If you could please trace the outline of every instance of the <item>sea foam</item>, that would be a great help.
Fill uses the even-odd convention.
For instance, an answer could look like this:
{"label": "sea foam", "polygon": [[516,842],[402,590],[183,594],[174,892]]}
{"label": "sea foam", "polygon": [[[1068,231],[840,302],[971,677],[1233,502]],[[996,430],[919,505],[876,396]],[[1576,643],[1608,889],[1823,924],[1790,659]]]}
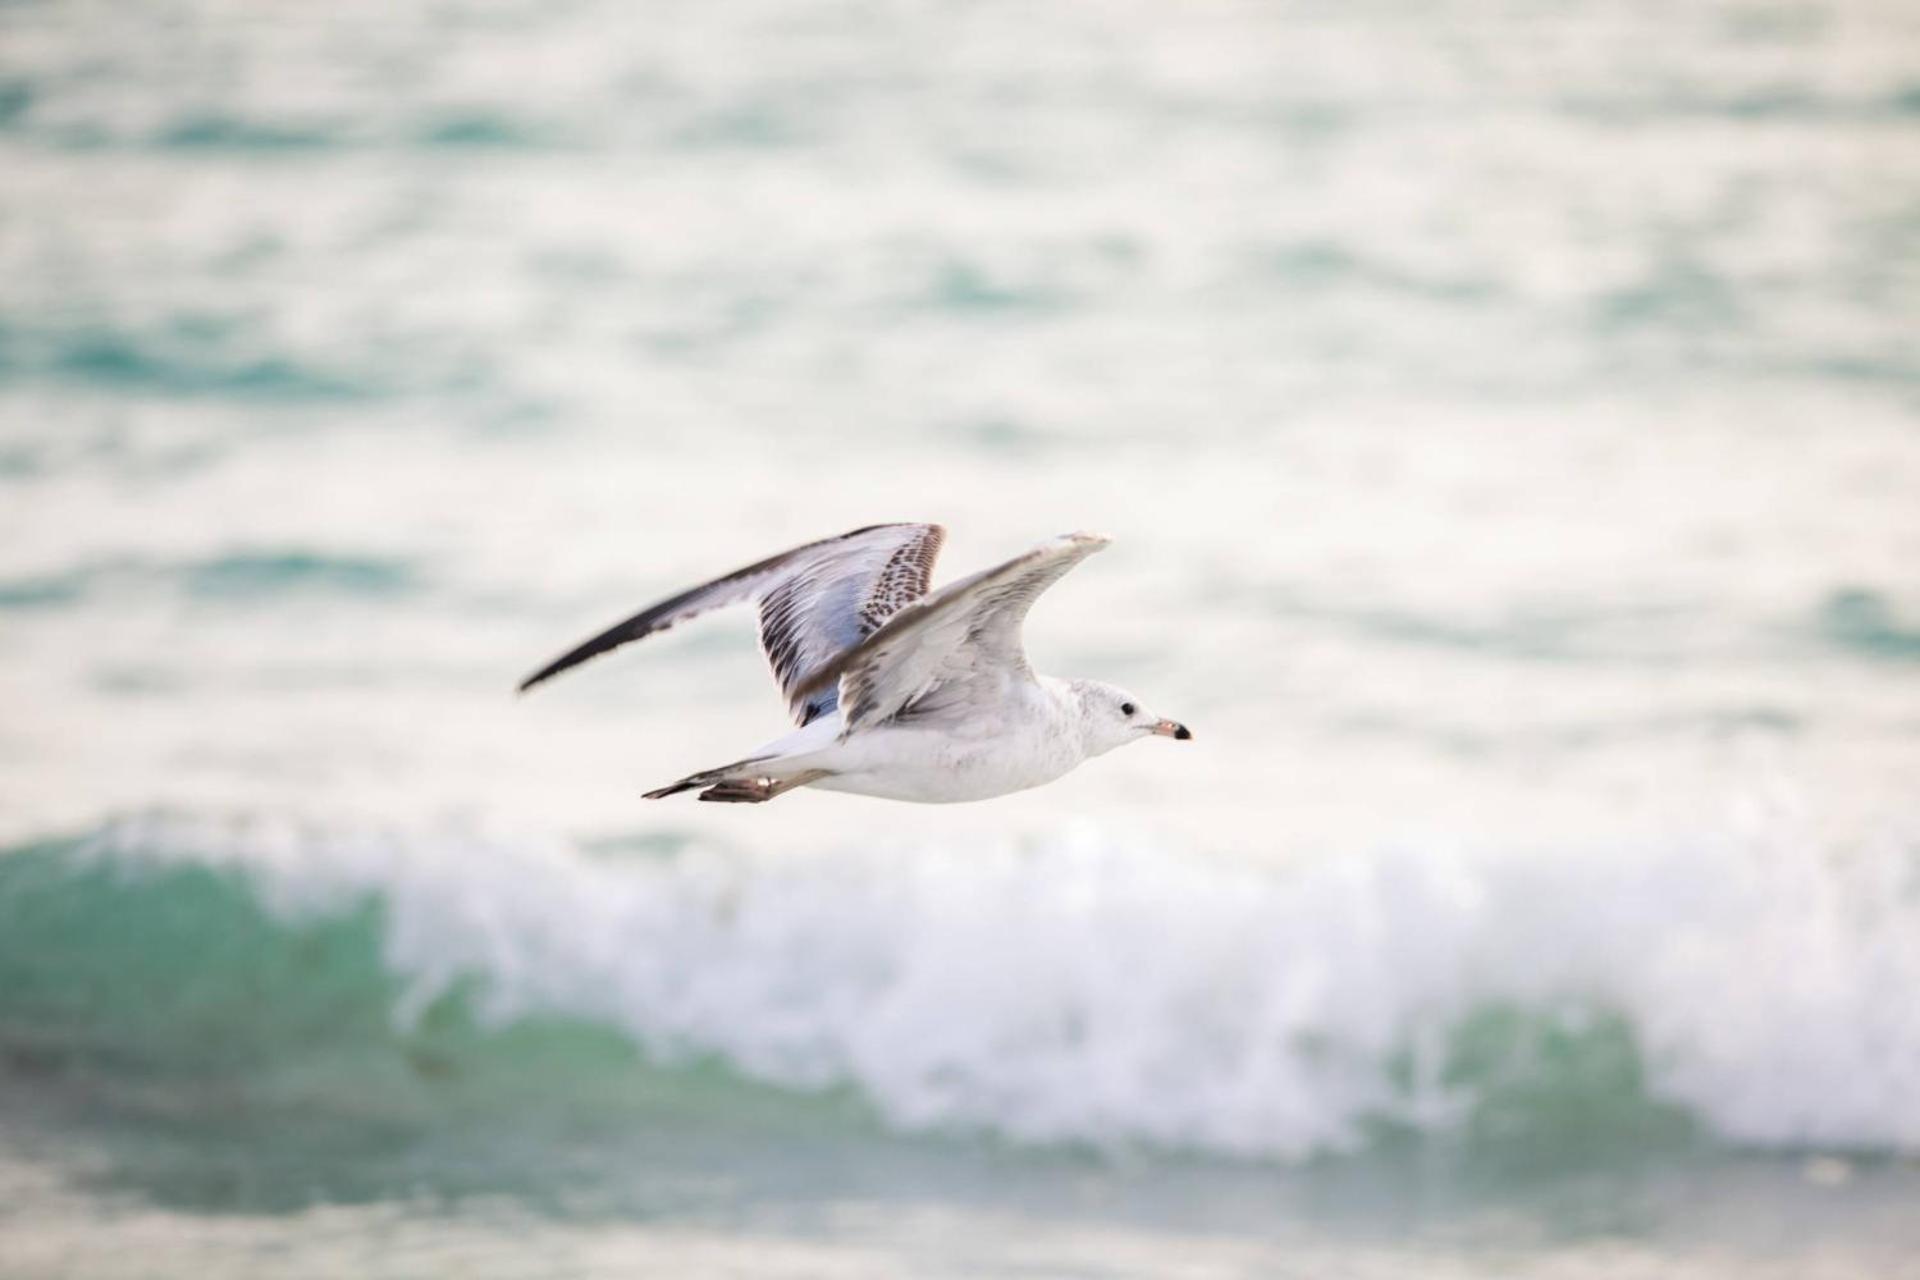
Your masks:
{"label": "sea foam", "polygon": [[[404,985],[393,1016],[404,1023],[459,983],[471,982],[485,1022],[558,1014],[615,1028],[663,1063],[717,1056],[748,1078],[801,1090],[852,1085],[896,1128],[983,1131],[1022,1141],[1165,1146],[1272,1159],[1353,1150],[1386,1127],[1446,1135],[1518,1095],[1594,1104],[1581,1090],[1634,1090],[1646,1105],[1677,1109],[1717,1141],[1739,1146],[1920,1151],[1920,898],[1913,843],[1897,838],[1836,853],[1803,839],[1735,839],[1571,851],[1402,848],[1275,869],[1120,842],[1091,828],[1023,844],[931,849],[867,848],[804,856],[691,848],[647,858],[594,856],[552,843],[476,835],[357,832],[265,820],[120,821],[86,844],[87,855],[134,876],[181,862],[230,868],[277,919],[306,922],[377,901],[384,921],[384,962]],[[1625,1066],[1594,1082],[1597,1059]]]}

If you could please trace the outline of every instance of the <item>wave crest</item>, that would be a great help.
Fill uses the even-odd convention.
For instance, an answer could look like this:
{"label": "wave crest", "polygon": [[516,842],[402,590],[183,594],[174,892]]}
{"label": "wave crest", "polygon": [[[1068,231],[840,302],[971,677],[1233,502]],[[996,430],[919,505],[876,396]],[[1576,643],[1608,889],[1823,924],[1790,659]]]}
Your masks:
{"label": "wave crest", "polygon": [[1400,1132],[1569,1148],[1702,1131],[1728,1145],[1920,1150],[1920,912],[1913,846],[1900,840],[1833,856],[1801,840],[1543,854],[1402,849],[1284,869],[1228,864],[1117,843],[1089,831],[1030,845],[789,857],[688,848],[644,860],[599,860],[559,846],[465,835],[394,836],[275,823],[165,819],[119,822],[59,856],[71,876],[110,873],[129,892],[187,874],[239,887],[281,928],[371,918],[364,945],[387,978],[379,1008],[399,1036],[452,991],[468,992],[485,1027],[556,1016],[616,1031],[665,1064],[718,1057],[743,1076],[792,1089],[853,1085],[896,1128],[984,1130],[1018,1140],[1174,1147],[1279,1159],[1351,1150]]}

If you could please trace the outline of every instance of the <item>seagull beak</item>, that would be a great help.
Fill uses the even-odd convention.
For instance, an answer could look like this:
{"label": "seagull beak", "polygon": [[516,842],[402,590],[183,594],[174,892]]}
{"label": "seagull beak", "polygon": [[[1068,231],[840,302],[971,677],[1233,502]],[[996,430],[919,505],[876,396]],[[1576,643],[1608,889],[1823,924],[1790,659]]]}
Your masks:
{"label": "seagull beak", "polygon": [[1182,741],[1190,740],[1193,736],[1187,727],[1170,719],[1161,719],[1154,724],[1151,731],[1156,735],[1165,736]]}

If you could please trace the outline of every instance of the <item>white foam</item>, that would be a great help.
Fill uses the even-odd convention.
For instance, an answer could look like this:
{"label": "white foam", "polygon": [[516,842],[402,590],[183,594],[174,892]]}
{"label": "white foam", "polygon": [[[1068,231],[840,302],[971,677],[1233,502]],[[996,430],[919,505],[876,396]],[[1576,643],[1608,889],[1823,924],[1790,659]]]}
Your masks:
{"label": "white foam", "polygon": [[[1436,1078],[1446,1030],[1488,1002],[1617,1012],[1635,1029],[1655,1095],[1685,1107],[1725,1141],[1764,1146],[1920,1150],[1920,911],[1913,843],[1897,840],[1836,854],[1808,841],[1713,840],[1695,846],[1531,853],[1409,848],[1278,871],[1129,846],[1085,830],[1025,848],[877,849],[798,858],[698,850],[658,860],[601,860],[532,840],[339,833],[268,822],[193,823],[171,820],[119,824],[97,844],[116,860],[176,857],[243,865],[272,912],[302,919],[377,893],[388,908],[387,962],[410,983],[401,1017],[410,1016],[464,973],[484,978],[483,1017],[500,1021],[538,1011],[615,1025],[663,1059],[718,1053],[745,1075],[788,1087],[853,1084],[901,1128],[978,1127],[1020,1140],[1148,1141],[1237,1154],[1289,1157],[1356,1146],[1362,1118],[1379,1113],[1442,1129],[1472,1100]],[[1412,1093],[1390,1084],[1385,1063],[1410,1049],[1416,1067]]]}

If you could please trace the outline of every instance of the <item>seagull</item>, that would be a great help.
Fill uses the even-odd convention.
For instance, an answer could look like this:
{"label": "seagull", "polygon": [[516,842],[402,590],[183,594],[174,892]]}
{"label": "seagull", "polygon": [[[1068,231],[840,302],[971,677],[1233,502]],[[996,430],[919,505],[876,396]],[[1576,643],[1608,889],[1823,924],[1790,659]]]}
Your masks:
{"label": "seagull", "polygon": [[1021,624],[1038,595],[1111,540],[1085,531],[1060,536],[991,568],[929,592],[931,570],[947,533],[939,524],[897,523],[870,526],[788,550],[661,601],[578,645],[520,682],[522,693],[571,667],[719,607],[750,601],[758,606],[760,644],[798,727],[733,763],[693,773],[645,794],[651,800],[698,789],[700,801],[760,803],[804,786],[925,804],[979,800],[1040,786],[1121,745],[1153,735],[1186,741],[1193,736],[1183,724],[1147,712],[1138,697],[1105,682],[1038,675],[1022,650]]}

